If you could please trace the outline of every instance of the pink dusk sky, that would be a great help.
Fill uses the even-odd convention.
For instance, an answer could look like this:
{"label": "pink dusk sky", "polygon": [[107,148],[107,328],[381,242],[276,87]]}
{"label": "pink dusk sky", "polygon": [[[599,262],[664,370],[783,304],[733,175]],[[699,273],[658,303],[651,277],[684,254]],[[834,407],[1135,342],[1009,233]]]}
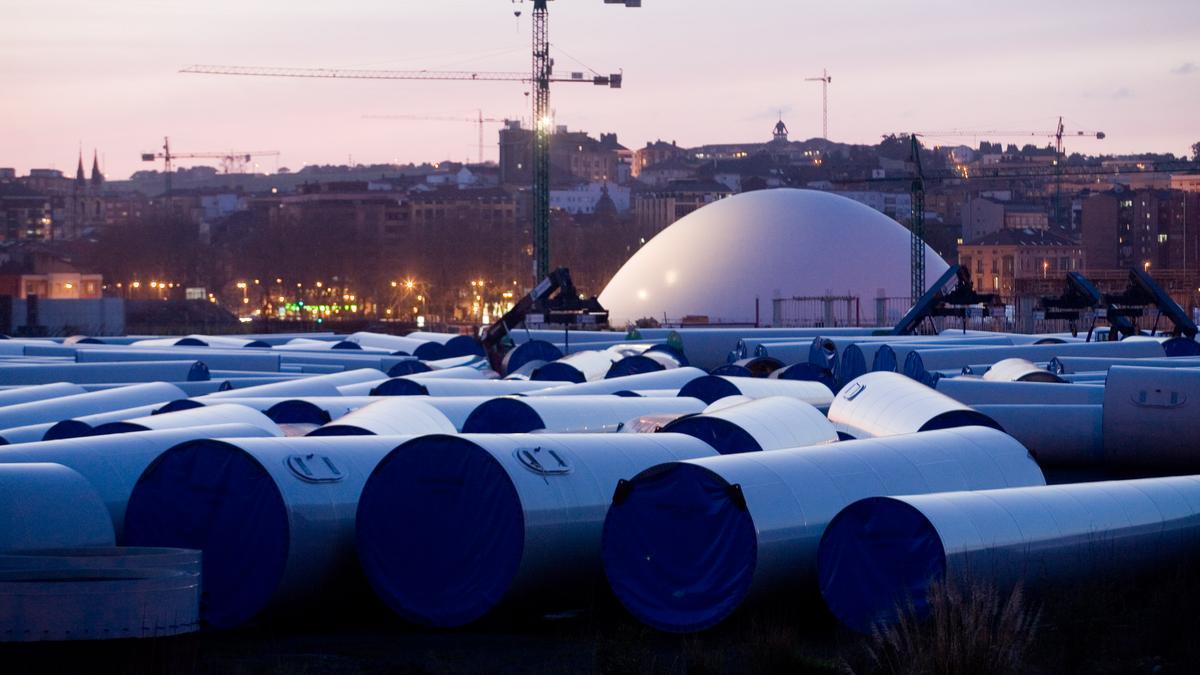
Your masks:
{"label": "pink dusk sky", "polygon": [[[767,139],[780,109],[794,140],[820,135],[820,86],[804,80],[829,69],[829,136],[838,142],[873,143],[888,131],[960,129],[1052,130],[1060,114],[1071,129],[1107,132],[1106,141],[1076,141],[1067,147],[1086,153],[1169,152],[1184,155],[1200,137],[1200,5],[1196,0],[1009,2],[865,0],[843,2],[648,0],[637,10],[590,0],[559,0],[551,4],[550,32],[559,75],[589,66],[600,72],[625,71],[623,90],[568,84],[553,89],[556,123],[591,132],[613,131],[632,149],[659,138],[687,145]],[[362,119],[369,114],[453,116],[528,117],[527,86],[520,83],[291,80],[178,74],[188,64],[405,69],[529,70],[529,9],[505,0],[239,0],[5,0],[0,26],[0,167],[73,169],[80,144],[88,158],[95,147],[110,178],[122,178],[143,167],[138,154],[156,150],[168,134],[176,151],[279,150],[281,157],[260,159],[262,172],[314,163],[372,163],[475,159],[477,128],[467,123]],[[486,158],[496,159],[495,126],[488,126]]]}

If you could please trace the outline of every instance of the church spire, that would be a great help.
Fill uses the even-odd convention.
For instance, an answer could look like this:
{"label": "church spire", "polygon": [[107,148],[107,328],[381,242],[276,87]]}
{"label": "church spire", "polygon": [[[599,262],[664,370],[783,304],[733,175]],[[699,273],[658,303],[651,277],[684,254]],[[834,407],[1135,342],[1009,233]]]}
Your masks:
{"label": "church spire", "polygon": [[104,182],[104,178],[100,171],[98,160],[98,153],[94,148],[93,157],[93,161],[90,180],[92,187],[98,189],[102,188]]}
{"label": "church spire", "polygon": [[82,149],[80,149],[78,159],[77,170],[75,179],[77,186],[86,183],[86,177],[83,162]]}

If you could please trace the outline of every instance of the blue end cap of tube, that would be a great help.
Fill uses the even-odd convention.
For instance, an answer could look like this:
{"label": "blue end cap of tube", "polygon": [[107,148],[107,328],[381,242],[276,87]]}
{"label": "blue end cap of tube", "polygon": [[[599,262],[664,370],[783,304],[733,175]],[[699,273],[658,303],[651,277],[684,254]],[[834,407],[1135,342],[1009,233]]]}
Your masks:
{"label": "blue end cap of tube", "polygon": [[929,615],[928,594],[933,583],[944,578],[946,567],[945,552],[938,532],[920,511],[903,501],[884,497],[874,497],[858,501],[843,509],[829,524],[820,542],[817,559],[819,589],[831,613],[846,626],[861,633],[869,633],[874,627],[895,624],[901,611],[912,612],[919,620]]}
{"label": "blue end cap of tube", "polygon": [[739,488],[700,466],[684,463],[670,463],[644,472],[619,488],[603,528],[602,557],[605,573],[616,596],[635,617],[652,627],[669,632],[692,632],[712,627],[732,614],[745,598],[751,586],[757,559],[757,543],[754,526]]}
{"label": "blue end cap of tube", "polygon": [[503,601],[518,571],[524,548],[525,528],[522,503],[509,475],[491,454],[467,439],[446,435],[428,435],[399,446],[378,465],[364,486],[357,512],[356,542],[360,561],[373,590],[384,603],[403,618],[426,626],[447,627],[461,626],[482,618]]}

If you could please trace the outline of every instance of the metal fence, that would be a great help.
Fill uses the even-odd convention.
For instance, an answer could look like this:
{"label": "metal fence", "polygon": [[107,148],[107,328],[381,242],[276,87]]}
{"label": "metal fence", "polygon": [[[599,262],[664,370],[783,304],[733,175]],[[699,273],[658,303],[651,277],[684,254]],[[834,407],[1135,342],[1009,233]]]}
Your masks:
{"label": "metal fence", "polygon": [[787,298],[772,299],[771,325],[778,327],[850,327],[895,325],[908,310],[912,303],[909,297],[881,297],[864,300],[856,296],[798,296]]}
{"label": "metal fence", "polygon": [[[777,327],[831,327],[891,326],[896,324],[912,306],[909,297],[882,297],[868,300],[869,306],[856,296],[806,296],[772,299],[771,325]],[[1105,328],[1108,324],[1101,310],[1084,312],[1073,327],[1068,320],[1046,320],[1040,308],[1041,296],[1025,295],[1000,299],[1004,303],[986,308],[969,308],[966,317],[935,317],[932,328],[927,321],[918,328],[921,333],[957,329],[1000,332],[1035,333],[1063,333],[1075,331],[1084,336],[1092,326]],[[1143,316],[1131,318],[1142,331],[1149,331],[1156,327],[1157,310],[1148,307]],[[1157,321],[1158,331],[1171,330],[1171,322],[1164,317]],[[1193,307],[1189,313],[1200,324],[1200,307]]]}

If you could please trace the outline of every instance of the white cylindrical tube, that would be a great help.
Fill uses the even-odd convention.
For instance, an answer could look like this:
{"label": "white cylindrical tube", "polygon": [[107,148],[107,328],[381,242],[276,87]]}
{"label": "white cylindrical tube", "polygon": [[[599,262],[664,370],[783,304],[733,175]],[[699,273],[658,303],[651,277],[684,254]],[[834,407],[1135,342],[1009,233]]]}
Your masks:
{"label": "white cylindrical tube", "polygon": [[33,364],[0,365],[0,384],[42,384],[66,381],[78,384],[87,383],[111,383],[118,382],[135,383],[153,381],[194,381],[210,379],[208,367],[202,362],[191,360],[141,362]]}
{"label": "white cylindrical tube", "polygon": [[407,437],[364,436],[350,437],[197,440],[180,444],[161,454],[145,471],[132,491],[125,517],[126,540],[132,545],[202,549],[204,617],[211,626],[232,628],[271,608],[298,607],[339,590],[338,584],[355,577],[354,515],[362,485],[378,461]]}
{"label": "white cylindrical tube", "polygon": [[770,396],[787,396],[801,400],[819,408],[828,408],[834,397],[832,391],[825,385],[819,382],[791,380],[777,380],[762,378],[718,376],[709,375],[692,380],[680,388],[679,395],[683,397],[695,397],[710,404],[728,396],[747,396],[753,398],[762,398]]}
{"label": "white cylindrical tube", "polygon": [[123,542],[124,516],[127,502],[135,482],[151,461],[168,448],[186,441],[203,438],[268,437],[270,433],[258,427],[244,424],[221,424],[117,436],[84,437],[0,447],[0,463],[50,462],[66,466],[76,471],[94,486],[110,515],[118,544]]}
{"label": "white cylindrical tube", "polygon": [[1032,588],[1058,583],[1076,583],[1122,571],[1137,571],[1163,561],[1184,559],[1200,550],[1200,477],[1188,476],[892,497],[876,497],[852,503],[834,518],[821,541],[819,556],[820,591],[833,614],[846,625],[863,633],[896,622],[899,607],[911,607],[918,620],[929,614],[929,592],[935,583],[949,581],[967,593],[980,584],[1003,591],[1019,583]]}
{"label": "white cylindrical tube", "polygon": [[1098,404],[1074,405],[1070,404],[1048,405],[1040,404],[988,404],[975,406],[976,410],[994,420],[1006,432],[1026,446],[1044,468],[1101,468],[1104,464],[1103,407]]}
{"label": "white cylindrical tube", "polygon": [[21,386],[0,391],[0,407],[45,400],[85,393],[86,390],[78,385],[65,382],[58,382],[48,384]]}
{"label": "white cylindrical tube", "polygon": [[672,369],[574,384],[559,384],[553,387],[523,393],[529,397],[593,395],[613,394],[621,391],[651,389],[679,389],[693,380],[706,376],[705,372],[697,368],[682,367]]}
{"label": "white cylindrical tube", "polygon": [[6,428],[58,421],[64,419],[180,399],[187,397],[179,388],[167,383],[151,382],[45,400],[23,403],[0,408],[0,428]]}
{"label": "white cylindrical tube", "polygon": [[620,397],[616,396],[586,396],[582,397],[500,397],[484,403],[475,408],[463,425],[463,433],[527,433],[537,431],[560,433],[603,433],[620,431],[625,422],[646,414],[670,413],[681,415],[701,412],[706,405],[700,400],[686,397],[662,398]]}
{"label": "white cylindrical tube", "polygon": [[538,380],[579,383],[599,380],[603,379],[613,363],[621,358],[618,354],[605,350],[588,350],[571,353],[564,356],[556,361],[548,363],[533,373],[532,380]]}
{"label": "white cylindrical tube", "polygon": [[112,546],[115,542],[113,529],[107,510],[92,484],[73,469],[54,463],[0,463],[0,518],[4,519],[0,532],[0,553],[89,546]]}
{"label": "white cylindrical tube", "polygon": [[413,435],[436,433],[457,433],[454,424],[439,410],[414,397],[385,397],[380,400],[359,408],[307,434],[308,436]]}
{"label": "white cylindrical tube", "polygon": [[1190,471],[1200,468],[1200,455],[1196,451],[1196,439],[1200,437],[1200,369],[1146,368],[1127,366],[1115,366],[1109,369],[1105,387],[1103,418],[1105,457],[1107,462],[1132,468],[1168,467]]}
{"label": "white cylindrical tube", "polygon": [[1103,403],[1104,391],[1102,386],[1066,383],[1014,382],[998,382],[966,377],[940,378],[934,388],[939,392],[961,403],[971,406],[985,404],[1094,405]]}
{"label": "white cylindrical tube", "polygon": [[1106,372],[1110,367],[1120,365],[1146,367],[1179,368],[1200,368],[1200,359],[1185,357],[1144,358],[1132,358],[1060,356],[1051,360],[1048,367],[1053,372],[1060,374],[1071,374],[1087,372]]}
{"label": "white cylindrical tube", "polygon": [[906,356],[902,368],[903,374],[926,383],[932,382],[934,370],[959,369],[970,364],[993,364],[1001,360],[1014,357],[1040,362],[1047,362],[1058,356],[1126,357],[1165,357],[1161,343],[1151,341],[1090,342],[1002,347],[1004,346],[943,349],[915,349]]}
{"label": "white cylindrical tube", "polygon": [[208,399],[223,398],[264,397],[285,396],[289,397],[304,396],[339,396],[338,386],[373,380],[381,380],[385,378],[384,373],[376,368],[358,368],[339,373],[320,375],[214,393],[207,396]]}
{"label": "white cylindrical tube", "polygon": [[95,436],[215,425],[222,424],[243,424],[258,427],[268,435],[275,436],[283,435],[278,425],[263,413],[249,406],[241,405],[232,400],[226,403],[167,413],[151,414],[95,426],[91,433]]}
{"label": "white cylindrical tube", "polygon": [[440,397],[463,396],[501,396],[533,392],[552,387],[559,383],[548,381],[496,380],[415,379],[411,376],[404,376],[383,381],[370,390],[373,396],[436,396]]}
{"label": "white cylindrical tube", "polygon": [[829,408],[829,418],[842,437],[857,438],[878,437],[965,426],[987,426],[998,428],[997,424],[982,414],[945,395],[900,374],[881,371],[866,374],[847,384],[838,394]]}
{"label": "white cylindrical tube", "polygon": [[715,452],[701,441],[675,434],[556,435],[425,435],[397,448],[372,472],[359,503],[356,536],[361,562],[376,593],[386,605],[406,619],[429,626],[460,626],[478,620],[501,604],[558,608],[578,598],[599,575],[599,543],[604,515],[619,480],[653,465],[675,460],[709,456]]}
{"label": "white cylindrical tube", "polygon": [[1059,383],[1064,381],[1053,373],[1036,365],[1030,361],[1022,358],[1011,358],[1001,360],[991,365],[982,376],[984,380],[1003,382],[1026,382]]}
{"label": "white cylindrical tube", "polygon": [[355,342],[364,347],[374,347],[403,352],[417,357],[423,360],[435,360],[451,356],[444,345],[435,341],[360,331],[347,336],[348,341]]}
{"label": "white cylindrical tube", "polygon": [[1025,449],[1008,435],[992,429],[971,427],[768,452],[729,455],[674,463],[647,469],[616,490],[604,527],[602,554],[607,579],[619,600],[638,620],[661,630],[687,633],[719,624],[746,601],[814,588],[818,542],[828,522],[847,504],[867,496],[1045,484],[1041,471]]}
{"label": "white cylindrical tube", "polygon": [[662,432],[687,434],[704,441],[721,454],[726,454],[800,447],[836,442],[839,436],[833,426],[820,411],[811,405],[797,399],[788,397],[765,397],[714,410],[708,409],[699,414],[682,417],[663,426]]}

